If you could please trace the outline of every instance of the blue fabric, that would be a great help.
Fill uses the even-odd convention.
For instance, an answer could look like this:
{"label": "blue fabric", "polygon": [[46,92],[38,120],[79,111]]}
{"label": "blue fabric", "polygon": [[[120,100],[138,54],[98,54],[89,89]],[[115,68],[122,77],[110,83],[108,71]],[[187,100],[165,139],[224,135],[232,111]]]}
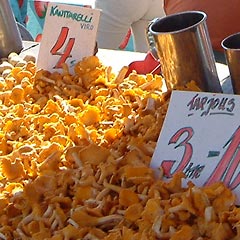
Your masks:
{"label": "blue fabric", "polygon": [[27,8],[27,0],[10,0],[10,4],[12,9],[17,22],[22,23],[20,24],[26,25]]}

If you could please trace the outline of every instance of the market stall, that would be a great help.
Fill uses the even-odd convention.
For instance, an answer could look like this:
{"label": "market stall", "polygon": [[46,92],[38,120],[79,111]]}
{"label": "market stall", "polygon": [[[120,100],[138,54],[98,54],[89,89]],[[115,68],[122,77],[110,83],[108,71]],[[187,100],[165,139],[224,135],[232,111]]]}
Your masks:
{"label": "market stall", "polygon": [[[206,187],[200,187],[190,183],[188,187],[183,187],[180,180],[185,176],[181,173],[175,174],[171,182],[155,177],[149,165],[166,112],[170,96],[162,91],[162,77],[158,76],[133,74],[127,79],[112,72],[110,68],[101,64],[97,57],[90,57],[76,65],[76,75],[72,76],[64,69],[62,74],[51,73],[43,70],[37,71],[35,64],[29,56],[24,60],[12,53],[8,60],[12,66],[5,64],[5,70],[1,73],[4,79],[1,83],[1,113],[2,117],[1,128],[1,199],[0,236],[4,239],[28,238],[37,239],[123,239],[138,239],[142,238],[153,239],[179,239],[180,235],[191,240],[193,236],[209,236],[210,240],[214,234],[219,237],[224,233],[227,238],[240,237],[236,225],[238,221],[239,209],[234,206],[235,200],[234,194],[220,182]],[[184,90],[199,90],[196,86],[186,86]],[[108,51],[102,50],[102,54],[108,57]]]}
{"label": "market stall", "polygon": [[[96,55],[87,56],[74,63],[73,72],[70,72],[68,64],[64,63],[59,70],[38,68],[36,61],[41,50],[38,42],[23,42],[23,50],[18,54],[13,52],[1,59],[0,70],[0,197],[0,238],[9,240],[14,239],[84,240],[91,239],[133,239],[199,240],[201,239],[236,240],[240,238],[240,209],[237,205],[237,193],[231,190],[239,186],[239,172],[234,173],[234,169],[238,170],[238,138],[240,134],[238,129],[222,148],[229,154],[222,156],[221,161],[227,170],[218,167],[227,185],[222,181],[214,182],[210,176],[208,185],[199,185],[194,183],[204,169],[200,162],[196,167],[190,161],[186,171],[178,171],[166,179],[166,170],[171,169],[178,160],[168,159],[157,169],[150,166],[156,147],[159,151],[158,140],[165,122],[174,90],[179,95],[192,92],[196,94],[190,104],[184,98],[184,106],[205,116],[218,116],[220,111],[224,112],[224,117],[234,119],[233,111],[240,112],[234,103],[240,100],[232,94],[228,66],[216,63],[218,76],[224,93],[207,93],[201,98],[204,93],[194,81],[167,90],[164,77],[160,74],[147,73],[141,74],[134,70],[126,77],[126,73],[131,63],[146,60],[146,53],[140,53],[99,49]],[[175,149],[185,146],[185,162],[190,160],[192,148],[188,141],[194,134],[189,126],[171,138],[167,145],[176,144]],[[217,149],[210,149],[209,159],[215,159],[222,153]],[[182,121],[180,112],[174,120]],[[180,135],[187,132],[188,136],[182,140]],[[189,110],[186,114],[189,118],[194,114]],[[171,125],[166,128],[170,130],[175,126]],[[179,169],[184,164],[180,160]],[[202,140],[198,145],[205,145]],[[231,162],[228,168],[229,155]],[[222,176],[214,176],[216,180]],[[182,184],[187,178],[187,184]]]}

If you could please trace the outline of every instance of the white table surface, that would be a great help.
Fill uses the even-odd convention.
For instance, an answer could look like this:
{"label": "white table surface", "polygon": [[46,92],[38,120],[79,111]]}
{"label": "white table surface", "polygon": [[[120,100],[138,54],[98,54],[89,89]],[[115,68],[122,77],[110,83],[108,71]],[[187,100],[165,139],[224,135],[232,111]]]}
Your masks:
{"label": "white table surface", "polygon": [[[117,73],[123,66],[128,66],[131,62],[141,60],[145,59],[146,53],[135,52],[127,51],[116,50],[102,49],[98,49],[98,51],[97,55],[103,64],[107,66],[111,66],[113,70],[113,71]],[[232,88],[230,79],[228,66],[220,63],[216,63],[216,67],[219,79],[222,86],[223,92],[224,93],[232,93]],[[37,57],[39,49],[39,43],[34,42],[24,41],[24,48],[21,54],[19,54],[23,56],[27,54],[31,54]]]}

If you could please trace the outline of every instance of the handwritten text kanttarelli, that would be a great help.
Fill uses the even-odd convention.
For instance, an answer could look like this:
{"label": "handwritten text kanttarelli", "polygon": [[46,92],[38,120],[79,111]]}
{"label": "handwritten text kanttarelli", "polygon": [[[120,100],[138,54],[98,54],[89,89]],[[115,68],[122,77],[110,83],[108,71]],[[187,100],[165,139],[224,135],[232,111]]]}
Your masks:
{"label": "handwritten text kanttarelli", "polygon": [[59,9],[57,5],[56,6],[52,6],[50,12],[50,16],[56,16],[58,17],[71,19],[80,22],[91,23],[92,21],[92,16],[90,16],[80,13],[73,12],[69,10],[63,10]]}

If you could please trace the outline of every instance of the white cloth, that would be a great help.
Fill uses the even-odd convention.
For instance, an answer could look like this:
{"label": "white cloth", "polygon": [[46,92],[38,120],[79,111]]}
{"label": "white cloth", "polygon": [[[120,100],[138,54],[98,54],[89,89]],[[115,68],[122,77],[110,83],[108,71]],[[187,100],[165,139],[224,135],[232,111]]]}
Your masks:
{"label": "white cloth", "polygon": [[135,51],[142,52],[147,52],[149,48],[147,43],[146,36],[146,29],[150,21],[157,17],[165,16],[165,13],[163,9],[163,0],[95,0],[95,8],[101,9],[101,13],[98,31],[97,40],[99,48],[114,49],[118,49],[121,43],[125,37],[130,27],[133,34]]}

